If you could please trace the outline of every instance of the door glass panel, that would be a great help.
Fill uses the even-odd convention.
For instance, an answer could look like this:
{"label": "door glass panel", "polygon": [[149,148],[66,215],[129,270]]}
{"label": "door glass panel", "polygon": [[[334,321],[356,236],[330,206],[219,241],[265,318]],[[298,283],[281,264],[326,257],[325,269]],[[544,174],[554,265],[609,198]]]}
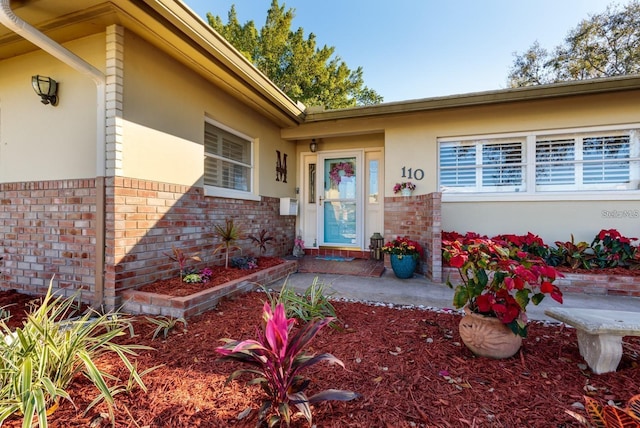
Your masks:
{"label": "door glass panel", "polygon": [[333,244],[355,244],[357,240],[356,201],[357,180],[356,157],[345,157],[343,158],[332,158],[324,160],[324,182],[323,191],[324,202],[323,206],[324,228],[324,243]]}
{"label": "door glass panel", "polygon": [[316,194],[316,163],[311,163],[307,166],[309,167],[308,174],[308,203],[315,204]]}
{"label": "door glass panel", "polygon": [[324,234],[324,242],[338,244],[354,244],[356,241],[356,206],[355,202],[331,202],[325,201],[324,206],[324,217],[325,221]]}
{"label": "door glass panel", "polygon": [[369,196],[368,194],[369,203],[376,203],[379,201],[378,194],[379,196],[378,185],[378,160],[371,160],[369,163]]}

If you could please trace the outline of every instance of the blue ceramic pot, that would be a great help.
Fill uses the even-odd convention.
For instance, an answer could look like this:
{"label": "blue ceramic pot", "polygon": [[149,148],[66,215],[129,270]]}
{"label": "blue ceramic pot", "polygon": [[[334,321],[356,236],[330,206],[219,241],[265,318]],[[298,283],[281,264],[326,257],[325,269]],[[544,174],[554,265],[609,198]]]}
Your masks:
{"label": "blue ceramic pot", "polygon": [[411,278],[412,277],[417,265],[417,258],[413,256],[409,255],[401,256],[394,254],[390,254],[390,259],[392,268],[396,277],[403,279]]}

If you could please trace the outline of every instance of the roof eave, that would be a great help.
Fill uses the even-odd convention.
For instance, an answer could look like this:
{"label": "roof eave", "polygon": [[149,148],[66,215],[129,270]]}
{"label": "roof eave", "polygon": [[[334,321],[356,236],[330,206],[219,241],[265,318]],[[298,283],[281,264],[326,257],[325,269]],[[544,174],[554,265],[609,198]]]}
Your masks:
{"label": "roof eave", "polygon": [[353,119],[357,118],[410,113],[424,111],[514,102],[538,100],[553,98],[640,89],[640,74],[631,75],[596,79],[566,82],[553,84],[479,92],[396,102],[385,103],[369,106],[330,110],[322,110],[318,111],[313,108],[307,110],[305,123],[342,119]]}

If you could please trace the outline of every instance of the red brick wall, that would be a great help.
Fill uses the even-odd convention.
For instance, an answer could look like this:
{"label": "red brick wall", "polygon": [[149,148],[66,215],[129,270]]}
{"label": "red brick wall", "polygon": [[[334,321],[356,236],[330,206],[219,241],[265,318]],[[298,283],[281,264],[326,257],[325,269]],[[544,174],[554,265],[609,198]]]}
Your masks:
{"label": "red brick wall", "polygon": [[[279,198],[263,198],[259,201],[239,200],[204,196],[202,188],[117,177],[106,179],[106,228],[107,232],[105,295],[108,305],[118,305],[116,296],[120,291],[176,275],[179,267],[164,254],[170,252],[173,245],[189,254],[198,252],[202,260],[198,267],[223,263],[224,252],[213,252],[220,242],[214,232],[214,224],[224,224],[225,218],[230,217],[248,234],[258,234],[264,227],[274,239],[268,247],[267,256],[284,256],[292,251],[295,229],[295,216],[279,216]],[[235,250],[230,254],[259,256],[259,250],[246,238],[238,243],[242,250]]]}
{"label": "red brick wall", "polygon": [[[420,262],[418,270],[434,281],[441,281],[442,275],[441,252],[441,193],[432,193],[430,194],[404,197],[403,196],[385,197],[385,215],[384,234],[385,242],[398,236],[407,236],[421,244],[425,250],[424,258]],[[385,257],[385,265],[390,268],[389,258]]]}
{"label": "red brick wall", "polygon": [[54,286],[69,290],[67,294],[73,294],[73,290],[82,290],[82,300],[91,301],[94,292],[95,270],[96,187],[93,179],[78,180],[68,180],[10,183],[0,183],[0,251],[4,259],[0,264],[2,282],[0,286],[4,289],[16,289],[29,294],[43,294],[54,276]]}

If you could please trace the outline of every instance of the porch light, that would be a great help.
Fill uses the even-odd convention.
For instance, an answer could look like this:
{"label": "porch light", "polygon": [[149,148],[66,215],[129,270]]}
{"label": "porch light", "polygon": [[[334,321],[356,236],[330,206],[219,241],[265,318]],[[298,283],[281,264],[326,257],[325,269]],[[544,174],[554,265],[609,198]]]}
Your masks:
{"label": "porch light", "polygon": [[382,248],[384,244],[384,238],[380,233],[376,232],[371,236],[370,241],[370,258],[377,260],[382,260]]}
{"label": "porch light", "polygon": [[311,152],[314,153],[317,151],[317,143],[315,139],[312,139],[310,144],[309,147]]}
{"label": "porch light", "polygon": [[37,95],[41,97],[41,102],[46,105],[47,104],[51,104],[52,106],[56,106],[58,102],[57,93],[57,82],[50,77],[37,75],[32,77],[32,86]]}

